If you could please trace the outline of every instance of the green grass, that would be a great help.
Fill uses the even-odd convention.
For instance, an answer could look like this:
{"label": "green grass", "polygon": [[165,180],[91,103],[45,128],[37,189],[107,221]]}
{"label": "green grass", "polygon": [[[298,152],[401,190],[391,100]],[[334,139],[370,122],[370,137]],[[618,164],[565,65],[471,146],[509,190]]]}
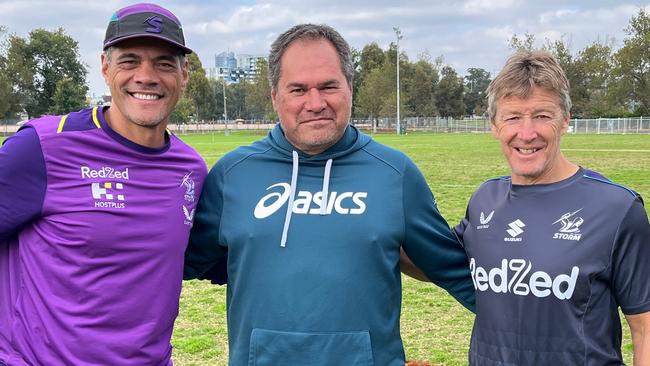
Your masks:
{"label": "green grass", "polygon": [[[508,166],[501,154],[497,141],[488,134],[416,134],[404,136],[381,134],[375,136],[376,140],[406,152],[421,169],[437,199],[439,208],[452,226],[462,218],[469,197],[479,184],[488,178],[508,174]],[[439,288],[404,277],[401,328],[407,359],[425,360],[435,364],[454,366],[466,365],[473,316]],[[175,365],[227,365],[227,340],[225,302],[225,289],[197,281],[186,281],[184,285],[179,316],[176,323],[173,342]],[[569,135],[564,138],[562,146],[565,155],[574,162],[597,171],[640,192],[646,199],[650,199],[650,145],[648,135]],[[264,136],[264,132],[254,133],[234,133],[227,137],[222,134],[184,136],[183,139],[198,149],[210,167],[226,152],[242,144],[246,144]],[[631,346],[628,327],[624,324],[625,334],[623,350],[626,361],[631,364]]]}
{"label": "green grass", "polygon": [[[469,197],[479,184],[488,178],[508,174],[508,167],[500,151],[498,143],[488,134],[416,134],[401,136],[380,134],[375,136],[376,140],[406,152],[421,169],[437,199],[439,208],[450,224],[455,225],[462,217]],[[473,317],[443,291],[432,285],[404,278],[401,329],[408,359],[426,360],[434,364],[459,366],[467,364],[467,352]],[[179,316],[176,322],[173,341],[175,364],[180,366],[191,365],[226,365],[228,352],[226,321],[225,288],[198,281],[188,281],[184,283]],[[650,203],[650,143],[648,135],[569,135],[563,138],[562,149],[571,161],[600,172],[608,177],[637,191]],[[182,136],[184,140],[194,146],[202,155],[210,168],[225,152],[265,136],[265,132],[243,133]],[[626,362],[631,365],[632,349],[628,327],[624,324],[625,335],[623,349]],[[645,209],[650,212],[650,204]]]}

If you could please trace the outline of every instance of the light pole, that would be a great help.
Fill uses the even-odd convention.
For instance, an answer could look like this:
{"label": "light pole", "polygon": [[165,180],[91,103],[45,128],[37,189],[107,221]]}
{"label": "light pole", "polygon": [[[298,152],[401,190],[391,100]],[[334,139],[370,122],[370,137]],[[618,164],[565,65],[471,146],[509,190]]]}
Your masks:
{"label": "light pole", "polygon": [[222,83],[223,89],[223,98],[224,112],[224,116],[225,126],[224,135],[228,136],[229,135],[228,124],[227,109],[226,98],[226,90],[225,86],[226,84],[225,73],[223,76],[223,85]]}
{"label": "light pole", "polygon": [[400,78],[399,69],[400,71],[399,62],[400,54],[399,41],[403,38],[399,27],[392,27],[396,35],[397,41],[396,63],[397,73],[397,82],[396,80],[397,88],[397,108],[396,131],[398,135],[401,133],[400,118]]}

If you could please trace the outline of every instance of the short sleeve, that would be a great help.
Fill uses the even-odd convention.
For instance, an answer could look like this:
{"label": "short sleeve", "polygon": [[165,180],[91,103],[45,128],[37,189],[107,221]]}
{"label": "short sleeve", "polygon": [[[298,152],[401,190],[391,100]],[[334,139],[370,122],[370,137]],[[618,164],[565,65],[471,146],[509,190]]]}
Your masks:
{"label": "short sleeve", "polygon": [[647,215],[641,200],[637,198],[632,204],[622,220],[616,235],[612,259],[612,288],[618,304],[625,314],[635,314],[650,311],[650,226]]}
{"label": "short sleeve", "polygon": [[6,140],[0,149],[0,242],[7,240],[21,230],[26,224],[35,219],[41,214],[47,183],[45,163],[39,139],[34,128],[28,126],[22,128],[19,132]]}

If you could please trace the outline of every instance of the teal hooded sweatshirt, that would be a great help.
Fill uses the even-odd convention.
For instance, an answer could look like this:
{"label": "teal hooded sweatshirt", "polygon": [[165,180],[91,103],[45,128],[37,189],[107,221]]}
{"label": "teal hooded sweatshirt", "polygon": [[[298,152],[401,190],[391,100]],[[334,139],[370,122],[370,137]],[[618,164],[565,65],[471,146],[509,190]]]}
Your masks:
{"label": "teal hooded sweatshirt", "polygon": [[288,143],[279,124],[265,138],[227,154],[210,170],[196,213],[185,264],[185,279],[210,279],[216,267],[227,262],[227,313],[230,365],[278,366],[283,365],[361,365],[404,366],[405,360],[399,325],[401,304],[400,245],[415,264],[435,283],[444,288],[467,308],[474,309],[474,292],[466,254],[436,207],[434,198],[422,174],[405,154],[377,143],[354,127],[348,126],[341,140],[320,155],[308,156]]}

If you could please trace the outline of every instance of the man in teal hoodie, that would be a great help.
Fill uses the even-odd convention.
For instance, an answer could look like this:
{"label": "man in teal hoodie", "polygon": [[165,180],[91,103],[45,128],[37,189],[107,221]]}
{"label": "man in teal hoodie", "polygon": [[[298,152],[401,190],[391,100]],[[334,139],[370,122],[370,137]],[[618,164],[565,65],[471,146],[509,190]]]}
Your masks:
{"label": "man in teal hoodie", "polygon": [[474,292],[466,255],[436,207],[434,198],[424,178],[413,162],[402,153],[377,143],[348,123],[351,111],[353,67],[348,43],[333,29],[324,25],[302,24],[289,29],[272,44],[269,60],[269,72],[273,104],[281,120],[266,138],[228,153],[211,169],[198,205],[192,234],[186,254],[185,277],[217,280],[227,258],[227,298],[230,365],[362,365],[403,366],[405,361],[399,326],[401,300],[400,253],[401,247],[432,281],[444,288],[468,309],[474,308]]}

